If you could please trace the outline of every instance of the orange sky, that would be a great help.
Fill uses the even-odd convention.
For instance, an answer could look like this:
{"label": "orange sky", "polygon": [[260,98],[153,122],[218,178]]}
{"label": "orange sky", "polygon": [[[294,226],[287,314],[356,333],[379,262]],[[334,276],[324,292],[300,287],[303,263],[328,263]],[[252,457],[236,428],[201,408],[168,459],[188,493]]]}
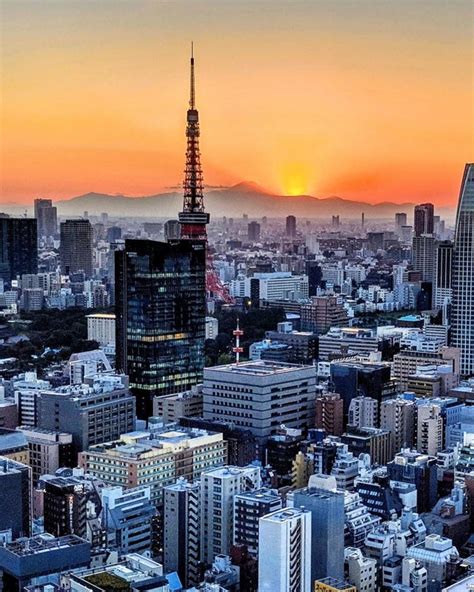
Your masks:
{"label": "orange sky", "polygon": [[201,118],[203,163],[206,183],[217,185],[252,180],[277,193],[331,195],[370,201],[433,201],[439,205],[455,205],[464,164],[474,158],[473,3],[469,0],[325,0],[223,1],[177,0],[170,2],[131,0],[1,0],[1,139],[0,202],[30,202],[37,195],[59,199],[91,191],[137,195],[152,194],[181,182],[185,147],[184,129],[187,104],[189,40],[194,39],[198,81],[197,102]]}

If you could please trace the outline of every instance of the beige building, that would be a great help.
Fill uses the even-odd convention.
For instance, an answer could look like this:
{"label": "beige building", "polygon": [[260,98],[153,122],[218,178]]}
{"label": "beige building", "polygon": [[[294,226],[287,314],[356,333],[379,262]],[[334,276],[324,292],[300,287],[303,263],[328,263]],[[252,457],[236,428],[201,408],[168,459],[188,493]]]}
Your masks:
{"label": "beige building", "polygon": [[400,398],[383,401],[381,405],[381,416],[380,425],[381,429],[389,431],[392,435],[392,448],[390,456],[393,458],[394,454],[403,448],[413,448],[414,442],[415,402]]}
{"label": "beige building", "polygon": [[459,374],[460,362],[460,351],[458,348],[446,347],[440,347],[438,351],[419,351],[411,349],[402,349],[399,353],[394,355],[393,360],[391,376],[397,383],[400,390],[408,390],[408,385],[409,377],[415,374],[418,366],[430,364],[446,365],[450,366],[455,374]]}
{"label": "beige building", "polygon": [[163,487],[175,483],[179,476],[192,481],[199,477],[204,470],[224,465],[227,460],[227,442],[223,440],[223,435],[219,433],[211,433],[204,430],[188,430],[181,427],[179,430],[165,431],[157,433],[137,432],[123,435],[120,440],[95,446],[79,454],[79,464],[88,473],[102,480],[109,485],[118,485],[128,488],[144,485],[150,487],[152,501],[159,504],[162,500]]}
{"label": "beige building", "polygon": [[86,315],[87,321],[87,326],[88,340],[97,341],[101,346],[110,345],[115,345],[115,341],[116,319],[115,314],[99,313]]}
{"label": "beige building", "polygon": [[441,413],[441,408],[439,405],[427,403],[429,404],[417,404],[417,438],[416,447],[418,452],[432,456],[436,456],[438,452],[443,449],[443,419]]}
{"label": "beige building", "polygon": [[190,390],[179,393],[156,397],[153,400],[153,415],[162,418],[165,424],[175,422],[181,417],[202,416],[203,412],[203,402],[202,385],[197,385]]}

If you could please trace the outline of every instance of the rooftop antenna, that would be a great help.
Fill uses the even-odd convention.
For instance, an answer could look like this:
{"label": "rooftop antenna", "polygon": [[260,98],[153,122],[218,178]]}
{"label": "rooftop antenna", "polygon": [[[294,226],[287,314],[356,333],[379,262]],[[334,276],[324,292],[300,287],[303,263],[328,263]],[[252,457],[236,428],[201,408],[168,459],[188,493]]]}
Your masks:
{"label": "rooftop antenna", "polygon": [[238,366],[240,359],[240,354],[243,353],[243,349],[240,345],[240,337],[244,334],[243,330],[240,329],[239,322],[239,318],[237,318],[237,324],[236,329],[232,332],[235,337],[235,346],[232,351],[236,354],[236,363]]}

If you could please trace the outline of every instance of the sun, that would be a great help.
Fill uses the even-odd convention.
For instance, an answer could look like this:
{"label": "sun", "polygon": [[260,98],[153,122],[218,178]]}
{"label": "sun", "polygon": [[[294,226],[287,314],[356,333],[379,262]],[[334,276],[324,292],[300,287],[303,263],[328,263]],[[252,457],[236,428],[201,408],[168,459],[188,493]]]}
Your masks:
{"label": "sun", "polygon": [[310,174],[309,168],[301,163],[291,163],[282,167],[282,171],[281,176],[282,180],[281,185],[285,195],[294,196],[308,194]]}

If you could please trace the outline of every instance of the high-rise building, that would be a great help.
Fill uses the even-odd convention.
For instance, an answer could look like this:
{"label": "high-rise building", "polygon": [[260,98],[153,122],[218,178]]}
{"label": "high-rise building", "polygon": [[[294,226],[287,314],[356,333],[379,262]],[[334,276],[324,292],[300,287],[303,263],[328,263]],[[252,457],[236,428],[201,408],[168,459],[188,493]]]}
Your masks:
{"label": "high-rise building", "polygon": [[342,435],[344,427],[344,418],[343,401],[340,395],[337,393],[328,392],[317,396],[316,401],[315,428],[324,429],[325,433],[329,435],[339,436]]}
{"label": "high-rise building", "polygon": [[467,376],[474,375],[474,238],[474,163],[469,163],[465,168],[460,193],[457,211],[454,243],[453,260],[452,291],[453,289],[451,322],[452,330],[451,344],[461,349],[461,374]]}
{"label": "high-rise building", "polygon": [[206,368],[204,372],[203,401],[205,419],[232,422],[239,428],[250,430],[257,440],[261,452],[268,438],[277,431],[280,425],[284,423],[287,427],[300,429],[314,425],[314,417],[316,373],[314,366],[308,366],[259,360],[255,362],[244,362]]}
{"label": "high-rise building", "polygon": [[395,456],[394,460],[387,464],[388,476],[390,480],[406,483],[410,483],[416,486],[417,494],[417,510],[419,513],[424,512],[429,512],[433,507],[437,500],[437,473],[436,458],[419,453],[415,450],[404,449]]}
{"label": "high-rise building", "polygon": [[336,490],[336,478],[323,475],[310,477],[308,488],[296,491],[294,495],[294,507],[303,507],[311,512],[311,581],[327,577],[343,578],[344,570],[344,525],[345,521],[344,508],[344,493]]}
{"label": "high-rise building", "polygon": [[63,536],[73,534],[85,538],[86,534],[87,493],[85,484],[70,481],[66,478],[57,477],[53,479],[46,481],[44,495],[44,527],[46,532],[54,536]]}
{"label": "high-rise building", "polygon": [[153,397],[185,391],[203,380],[206,304],[205,281],[206,277],[205,250],[203,241],[179,241],[166,243],[140,240],[127,240],[123,251],[116,251],[116,367],[129,375],[131,389],[137,400],[137,413],[140,418],[147,418],[153,414]]}
{"label": "high-rise building", "polygon": [[26,465],[4,457],[0,457],[0,498],[1,502],[0,521],[0,531],[11,531],[11,535],[12,539],[25,536],[29,536],[31,531],[31,516],[32,512],[31,497],[31,469]]}
{"label": "high-rise building", "polygon": [[414,228],[415,236],[420,236],[424,234],[432,235],[434,231],[434,208],[433,204],[429,203],[426,203],[415,206],[414,213]]}
{"label": "high-rise building", "polygon": [[233,545],[245,545],[248,551],[253,557],[257,558],[258,554],[258,541],[259,519],[266,515],[282,508],[282,499],[277,491],[268,489],[260,489],[260,490],[245,492],[238,494],[234,497],[234,522]]}
{"label": "high-rise building", "polygon": [[347,324],[348,317],[341,297],[330,295],[313,296],[310,303],[306,304],[302,304],[300,309],[301,315],[301,329],[304,331],[311,331],[318,334],[326,333],[332,327],[341,327]]}
{"label": "high-rise building", "polygon": [[178,220],[168,220],[164,225],[164,235],[166,241],[179,240],[180,238],[181,229],[180,224]]}
{"label": "high-rise building", "polygon": [[239,493],[255,490],[261,488],[261,481],[260,468],[255,466],[241,467],[226,466],[218,468],[205,470],[201,475],[201,560],[211,564],[216,554],[228,555],[233,541],[234,517],[234,496]]}
{"label": "high-rise building", "polygon": [[405,213],[396,213],[395,216],[395,229],[398,236],[401,237],[401,232],[402,226],[406,226],[407,224],[407,214]]}
{"label": "high-rise building", "polygon": [[308,278],[308,297],[316,296],[318,287],[321,287],[323,279],[323,275],[322,268],[319,262],[311,260],[307,260],[305,266],[305,271]]}
{"label": "high-rise building", "polygon": [[286,219],[286,234],[287,236],[292,238],[296,236],[296,217],[292,215],[288,215]]}
{"label": "high-rise building", "polygon": [[105,488],[101,491],[102,505],[101,523],[107,532],[108,546],[113,549],[117,549],[121,556],[130,553],[148,553],[152,545],[152,523],[157,511],[151,500],[151,491],[149,486],[125,489],[119,486]]}
{"label": "high-rise building", "polygon": [[435,263],[436,243],[433,235],[422,234],[413,237],[413,266],[414,270],[420,272],[423,281],[428,282],[433,282],[435,275]]}
{"label": "high-rise building", "polygon": [[29,218],[12,218],[2,215],[0,218],[0,279],[4,282],[7,287],[11,287],[11,281],[24,274],[36,274],[38,270],[37,235],[37,220]]}
{"label": "high-rise building", "polygon": [[348,424],[357,428],[374,427],[378,426],[379,404],[375,398],[363,396],[359,396],[352,399],[349,406],[348,417]]}
{"label": "high-rise building", "polygon": [[62,274],[69,274],[80,271],[84,272],[85,276],[89,278],[92,276],[93,266],[92,258],[93,232],[92,226],[89,220],[80,219],[68,220],[60,224],[60,257]]}
{"label": "high-rise building", "polygon": [[199,482],[191,483],[181,477],[175,484],[167,486],[163,490],[164,501],[163,520],[164,539],[163,544],[163,565],[166,573],[177,571],[181,581],[186,588],[198,584],[200,580],[200,486]]}
{"label": "high-rise building", "polygon": [[414,434],[415,406],[414,402],[403,398],[396,398],[383,401],[381,405],[381,415],[380,427],[392,433],[392,454],[391,456],[403,448],[411,448],[414,443]]}
{"label": "high-rise building", "polygon": [[437,244],[436,250],[435,269],[433,295],[433,303],[435,308],[440,309],[452,302],[452,275],[453,243],[450,241],[443,241]]}
{"label": "high-rise building", "polygon": [[290,508],[285,508],[269,514],[261,518],[259,524],[259,548],[264,549],[259,558],[259,592],[311,592],[313,579],[311,569],[315,552],[312,548],[312,515],[308,509]]}
{"label": "high-rise building", "polygon": [[51,199],[35,199],[34,204],[34,215],[37,221],[38,237],[51,237],[56,235],[57,231],[57,208],[53,204]]}
{"label": "high-rise building", "polygon": [[443,444],[444,424],[442,414],[442,410],[440,406],[427,400],[419,403],[416,407],[417,426],[416,439],[416,449],[421,453],[436,456],[443,448]]}
{"label": "high-rise building", "polygon": [[261,227],[259,223],[255,221],[253,221],[248,224],[248,240],[252,242],[256,242],[260,241],[260,237]]}

